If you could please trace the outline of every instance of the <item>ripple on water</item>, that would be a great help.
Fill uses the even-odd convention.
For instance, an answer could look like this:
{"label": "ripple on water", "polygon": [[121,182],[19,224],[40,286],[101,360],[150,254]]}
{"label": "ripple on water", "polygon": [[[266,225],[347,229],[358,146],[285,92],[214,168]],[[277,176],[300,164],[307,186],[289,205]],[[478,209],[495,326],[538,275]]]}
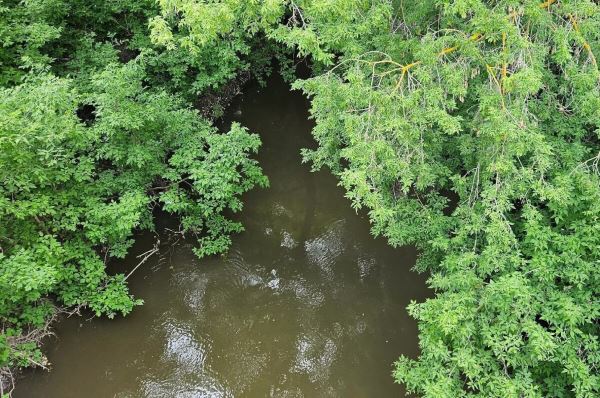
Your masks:
{"label": "ripple on water", "polygon": [[211,347],[210,342],[199,340],[188,325],[165,322],[163,326],[164,338],[163,351],[161,355],[161,367],[157,370],[161,374],[148,374],[141,382],[141,389],[144,397],[163,397],[167,396],[188,397],[203,397],[218,398],[233,397],[233,393],[222,383],[206,363]]}
{"label": "ripple on water", "polygon": [[300,336],[296,343],[296,349],[297,351],[295,361],[291,371],[306,374],[312,383],[323,383],[327,381],[330,375],[331,367],[335,360],[337,349],[335,342],[329,337],[322,335],[318,331],[310,334],[305,334]]}
{"label": "ripple on water", "polygon": [[260,275],[261,269],[253,269],[252,265],[247,262],[241,252],[237,250],[232,250],[230,255],[228,255],[226,259],[227,265],[231,267],[229,270],[227,277],[236,287],[240,288],[253,287],[265,284],[264,278]]}
{"label": "ripple on water", "polygon": [[176,362],[178,368],[183,369],[187,372],[192,372],[203,368],[210,348],[210,344],[201,342],[196,339],[192,330],[186,325],[179,325],[167,322],[163,325],[165,334],[165,341],[163,355],[163,361]]}
{"label": "ripple on water", "polygon": [[333,271],[332,267],[338,257],[344,252],[345,248],[344,236],[346,220],[342,219],[331,223],[326,231],[315,238],[305,242],[305,248],[309,261],[319,266],[325,277],[329,279],[333,278]]}
{"label": "ripple on water", "polygon": [[[269,394],[269,398],[303,398],[304,396],[301,391],[300,387],[296,387],[289,389],[277,386],[271,386]],[[282,384],[286,381],[284,380]]]}
{"label": "ripple on water", "polygon": [[224,358],[227,364],[229,364],[227,371],[228,376],[229,386],[236,395],[243,396],[256,380],[260,379],[261,375],[267,371],[269,367],[269,355],[261,348],[262,342],[251,338],[247,338],[232,342],[231,349],[224,353]]}
{"label": "ripple on water", "polygon": [[162,398],[167,397],[190,398],[230,398],[235,397],[233,393],[227,389],[220,383],[214,379],[201,385],[197,385],[183,380],[175,373],[171,378],[159,381],[153,380],[144,381],[143,386],[143,396],[149,398]]}
{"label": "ripple on water", "polygon": [[281,216],[285,215],[286,216],[291,216],[292,212],[284,207],[282,204],[278,203],[274,203],[272,207],[272,214],[276,216]]}
{"label": "ripple on water", "polygon": [[204,304],[205,295],[209,284],[209,279],[206,274],[197,273],[195,274],[188,274],[187,280],[183,281],[178,285],[181,290],[184,302],[187,307],[195,313],[202,311]]}
{"label": "ripple on water", "polygon": [[268,283],[267,282],[267,287],[274,291],[274,292],[278,293],[281,279],[277,276],[277,272],[274,268],[271,271],[271,277]]}
{"label": "ripple on water", "polygon": [[376,259],[369,257],[365,257],[362,253],[358,258],[357,262],[360,280],[363,281],[367,278],[376,265]]}
{"label": "ripple on water", "polygon": [[286,283],[285,288],[286,290],[290,290],[293,294],[301,303],[310,307],[318,307],[322,305],[325,300],[325,294],[321,290],[319,286],[316,286],[312,283],[302,278],[298,278],[290,281]]}
{"label": "ripple on water", "polygon": [[282,238],[281,243],[281,247],[285,247],[286,248],[291,249],[295,248],[298,244],[298,243],[289,232],[288,232],[284,230],[281,232]]}

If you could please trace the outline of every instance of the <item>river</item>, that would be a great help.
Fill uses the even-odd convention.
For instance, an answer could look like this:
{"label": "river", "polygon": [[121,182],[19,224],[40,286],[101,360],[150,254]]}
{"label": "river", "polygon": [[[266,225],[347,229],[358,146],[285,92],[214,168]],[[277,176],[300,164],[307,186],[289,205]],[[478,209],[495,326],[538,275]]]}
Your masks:
{"label": "river", "polygon": [[[411,271],[417,253],[411,248],[392,249],[383,239],[375,239],[370,235],[367,215],[353,211],[334,177],[326,170],[311,174],[309,165],[301,163],[300,148],[314,146],[310,133],[313,124],[308,118],[308,102],[299,92],[293,92],[276,76],[263,89],[252,83],[231,105],[224,119],[237,120],[261,136],[263,143],[258,158],[272,185],[267,189],[255,189],[244,196],[245,207],[238,217],[247,229],[235,237],[228,255],[199,260],[192,254],[194,240],[163,243],[160,255],[149,259],[130,279],[131,292],[146,302],[127,317],[111,320],[77,316],[62,320],[45,346],[53,370],[27,371],[17,385],[14,398],[177,397],[403,397],[405,392],[391,378],[392,364],[401,354],[416,356],[418,351],[416,322],[404,310],[412,298],[422,302],[428,295],[423,276]],[[126,260],[114,266],[125,272],[139,262],[136,256],[152,247],[154,235],[142,234]],[[171,220],[158,220],[164,228]]]}

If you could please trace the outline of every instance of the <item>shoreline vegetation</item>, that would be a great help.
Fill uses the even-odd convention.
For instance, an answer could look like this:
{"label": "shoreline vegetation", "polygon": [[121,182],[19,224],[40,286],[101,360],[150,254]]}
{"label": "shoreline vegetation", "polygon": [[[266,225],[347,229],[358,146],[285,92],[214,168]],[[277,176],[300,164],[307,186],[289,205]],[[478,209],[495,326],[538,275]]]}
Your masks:
{"label": "shoreline vegetation", "polygon": [[[87,311],[87,303],[82,303],[74,307],[68,306],[61,307],[57,302],[51,302],[52,310],[41,326],[36,326],[17,335],[6,337],[6,346],[15,347],[29,346],[42,347],[45,341],[54,335],[53,326],[63,317],[80,316]],[[214,121],[219,118],[222,112],[236,96],[240,95],[244,86],[251,78],[250,73],[244,72],[226,83],[221,87],[199,98],[194,102],[193,106],[205,119]],[[35,367],[51,372],[51,366],[42,351],[40,355],[33,357],[23,357],[29,364],[10,367],[6,366],[0,367],[0,397],[10,396],[16,386],[17,382],[24,367]],[[159,241],[150,252],[143,255],[139,262],[124,278],[125,281],[135,272],[138,267],[143,265],[147,260],[158,252]],[[4,326],[1,330],[7,330]]]}
{"label": "shoreline vegetation", "polygon": [[[199,238],[195,253],[200,257],[223,253],[243,226],[224,217],[242,209],[242,193],[269,184],[252,155],[260,148],[259,136],[234,123],[229,132],[219,132],[210,122],[224,111],[218,89],[236,94],[235,77],[263,80],[275,69],[310,98],[317,148],[302,153],[315,170],[326,167],[338,178],[355,208],[367,208],[374,236],[384,236],[392,246],[415,245],[421,254],[415,271],[427,272],[436,297],[408,306],[409,314],[418,321],[421,356],[398,359],[392,376],[412,393],[425,397],[596,397],[600,392],[600,271],[600,74],[597,57],[600,52],[600,5],[591,0],[456,0],[407,2],[392,0],[300,0],[264,1],[144,0],[124,1],[39,0],[31,2],[3,0],[0,6],[0,369],[45,365],[36,337],[44,332],[58,308],[86,308],[98,316],[126,315],[142,302],[129,295],[125,275],[106,275],[106,262],[127,255],[134,231],[154,229],[153,208],[178,216],[182,231]],[[300,79],[293,74],[295,57],[311,64],[310,78]],[[10,396],[10,380],[1,394]]]}

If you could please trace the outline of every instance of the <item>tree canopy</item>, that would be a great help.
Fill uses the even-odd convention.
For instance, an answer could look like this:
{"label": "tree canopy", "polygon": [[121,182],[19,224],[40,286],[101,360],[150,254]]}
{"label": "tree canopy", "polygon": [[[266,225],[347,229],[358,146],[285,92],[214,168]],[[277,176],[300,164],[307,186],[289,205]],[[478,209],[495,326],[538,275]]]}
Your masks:
{"label": "tree canopy", "polygon": [[421,253],[416,269],[430,274],[428,282],[436,296],[408,308],[420,327],[420,358],[399,358],[392,376],[423,397],[594,397],[600,393],[600,300],[600,170],[600,5],[591,0],[336,0],[159,0],[114,1],[40,0],[30,2],[4,1],[0,9],[0,83],[4,86],[0,104],[0,247],[0,315],[3,327],[0,337],[0,363],[26,363],[32,356],[14,344],[26,328],[41,324],[51,311],[47,298],[51,295],[64,305],[87,305],[98,313],[129,312],[136,301],[128,295],[123,275],[106,276],[105,259],[126,255],[134,229],[152,227],[152,208],[156,205],[180,216],[184,228],[199,234],[199,256],[225,251],[231,233],[242,229],[223,216],[224,209],[241,210],[240,194],[267,181],[250,155],[258,149],[259,139],[235,124],[228,134],[219,134],[189,106],[202,94],[217,89],[237,75],[251,71],[268,72],[270,59],[276,56],[289,76],[289,53],[309,59],[313,77],[293,83],[311,97],[317,148],[303,153],[315,169],[326,167],[338,176],[355,208],[368,208],[373,234],[385,236],[391,245],[415,245]]}
{"label": "tree canopy", "polygon": [[335,66],[316,78],[295,83],[313,98],[312,113],[317,123],[313,134],[319,143],[318,150],[304,152],[316,168],[327,166],[334,170],[356,207],[368,207],[375,235],[385,235],[392,245],[414,244],[423,252],[417,268],[430,272],[429,284],[436,292],[435,298],[409,306],[409,313],[419,321],[421,356],[416,360],[400,358],[393,375],[411,390],[427,397],[485,396],[512,397],[591,397],[599,394],[599,244],[600,76],[595,54],[599,50],[600,6],[590,1],[475,1],[403,2],[395,8],[382,36],[370,40],[374,44],[368,51],[342,52]]}
{"label": "tree canopy", "polygon": [[243,230],[241,225],[228,219],[224,213],[242,210],[241,195],[255,185],[266,186],[268,181],[252,156],[261,145],[258,136],[235,123],[227,133],[220,133],[191,106],[191,99],[210,86],[219,86],[250,64],[264,62],[257,56],[254,60],[235,58],[221,77],[211,71],[219,54],[229,48],[229,41],[205,50],[212,55],[206,61],[175,52],[167,52],[151,46],[146,14],[156,8],[153,2],[5,1],[0,36],[4,49],[1,54],[0,149],[0,367],[40,365],[44,362],[35,337],[55,311],[55,306],[88,308],[97,315],[127,314],[140,302],[128,293],[125,274],[107,275],[106,262],[127,255],[134,231],[153,228],[153,210],[158,207],[181,218],[181,232],[198,236],[197,255],[202,256],[224,252],[230,244],[230,234]]}

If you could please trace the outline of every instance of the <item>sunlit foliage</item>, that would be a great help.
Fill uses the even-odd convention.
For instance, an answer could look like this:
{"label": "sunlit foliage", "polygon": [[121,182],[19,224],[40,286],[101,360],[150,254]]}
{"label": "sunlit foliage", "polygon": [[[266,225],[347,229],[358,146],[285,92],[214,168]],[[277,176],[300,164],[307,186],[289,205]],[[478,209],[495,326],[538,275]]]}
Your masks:
{"label": "sunlit foliage", "polygon": [[218,134],[188,106],[205,91],[217,89],[241,72],[266,73],[271,55],[287,66],[283,55],[291,51],[310,60],[314,77],[294,83],[311,97],[317,148],[303,153],[314,168],[329,167],[338,177],[354,207],[367,207],[375,235],[384,235],[393,246],[412,244],[422,252],[416,268],[427,273],[436,297],[408,308],[419,324],[421,353],[418,359],[401,358],[394,366],[394,378],[424,397],[595,397],[600,393],[599,303],[600,132],[600,5],[591,0],[335,0],[198,0],[122,1],[17,0],[0,2],[0,83],[5,86],[0,103],[1,228],[0,309],[4,331],[0,338],[0,364],[35,358],[31,345],[19,349],[10,343],[24,328],[41,324],[50,311],[47,296],[69,305],[85,304],[99,313],[129,312],[134,304],[120,276],[108,277],[104,270],[104,258],[123,256],[129,248],[132,230],[152,227],[152,205],[180,215],[183,227],[200,235],[199,255],[224,251],[230,233],[241,229],[223,217],[223,209],[240,210],[239,195],[254,185],[267,183],[249,155],[258,148],[258,139],[235,124],[229,134]]}
{"label": "sunlit foliage", "polygon": [[[318,148],[303,153],[315,168],[326,166],[336,173],[355,207],[368,207],[374,234],[385,236],[392,245],[414,244],[423,252],[416,268],[430,273],[429,285],[436,291],[435,298],[409,306],[409,312],[419,321],[421,354],[417,360],[402,358],[395,364],[394,377],[412,391],[428,397],[486,396],[509,397],[597,397],[600,388],[599,314],[600,183],[598,165],[600,161],[600,78],[596,56],[600,51],[600,6],[591,0],[530,0],[334,1],[275,1],[260,4],[287,8],[283,20],[266,25],[261,13],[251,14],[268,36],[312,57],[316,77],[294,84],[311,96]],[[182,1],[162,2],[163,10],[178,13],[179,25],[201,26],[196,7],[211,7],[214,2]],[[244,12],[237,1],[218,1],[218,5],[234,15]]]}
{"label": "sunlit foliage", "polygon": [[[36,345],[56,307],[88,308],[96,315],[128,314],[140,302],[129,295],[124,274],[106,275],[106,262],[126,256],[135,231],[153,228],[153,212],[157,208],[180,217],[182,233],[198,237],[196,252],[200,257],[224,252],[230,244],[230,235],[244,228],[224,215],[242,209],[241,195],[255,185],[266,186],[267,182],[253,156],[261,145],[258,137],[235,123],[228,132],[220,133],[191,106],[191,101],[208,87],[217,88],[253,63],[261,64],[264,59],[235,57],[218,76],[219,54],[229,48],[229,42],[215,43],[202,59],[152,46],[146,19],[158,8],[152,1],[94,2],[43,0],[32,2],[2,2],[0,73],[2,86],[0,96],[0,367],[44,365],[44,359]],[[180,86],[189,88],[178,94]]]}
{"label": "sunlit foliage", "polygon": [[434,1],[401,3],[388,23],[388,32],[368,51],[346,53],[332,70],[296,85],[313,97],[312,113],[317,123],[314,133],[320,147],[304,154],[316,167],[329,166],[337,173],[355,207],[368,207],[375,234],[386,236],[392,245],[415,244],[423,253],[417,268],[430,272],[429,285],[436,291],[436,297],[408,308],[419,324],[421,354],[418,360],[400,358],[393,375],[411,390],[428,397],[490,396],[505,397],[593,397],[600,393],[599,303],[600,195],[598,164],[600,157],[600,78],[595,53],[600,51],[599,38],[600,6],[590,1],[539,2],[535,1]]}

